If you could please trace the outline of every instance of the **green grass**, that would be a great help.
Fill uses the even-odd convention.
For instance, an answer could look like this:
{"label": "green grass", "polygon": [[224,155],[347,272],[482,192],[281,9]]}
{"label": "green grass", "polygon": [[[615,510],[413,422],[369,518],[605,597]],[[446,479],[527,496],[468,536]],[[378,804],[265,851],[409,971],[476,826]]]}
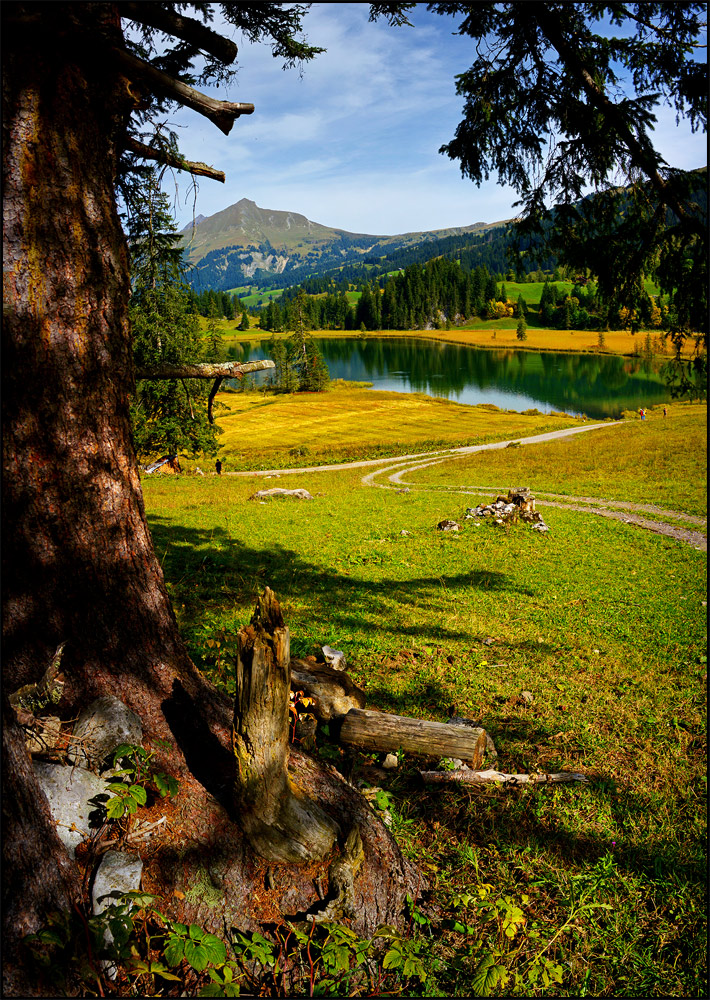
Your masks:
{"label": "green grass", "polygon": [[[400,493],[363,487],[356,469],[280,479],[183,476],[143,482],[151,529],[186,642],[195,661],[215,682],[232,691],[235,632],[249,620],[255,596],[268,583],[280,598],[296,656],[311,653],[326,643],[345,652],[352,677],[366,690],[369,707],[443,722],[452,711],[481,721],[497,743],[501,771],[582,770],[592,779],[588,786],[422,788],[412,761],[376,780],[393,795],[394,830],[403,849],[420,868],[443,915],[460,921],[437,935],[438,987],[443,995],[468,996],[482,955],[492,953],[511,978],[492,992],[506,996],[705,996],[706,635],[706,560],[695,548],[626,525],[566,509],[544,512],[552,532],[543,537],[521,524],[507,530],[466,521],[459,536],[435,531],[439,519],[460,516],[471,498],[443,492]],[[642,490],[648,456],[666,450],[665,480],[680,477],[693,510],[704,484],[704,453],[679,448],[671,426],[680,425],[680,406],[663,425],[655,419],[607,432],[577,435],[565,443],[564,459],[540,445],[539,474],[549,490],[580,492],[591,476],[590,447],[600,488],[624,498]],[[276,485],[307,488],[314,501],[260,503],[249,498],[255,490]],[[530,982],[538,953],[560,968],[561,983]],[[503,463],[496,472],[518,476],[526,448],[488,454]],[[523,920],[506,935],[502,916],[514,904]],[[532,705],[520,700],[521,690],[533,692]],[[270,410],[263,410],[262,432],[266,434]]]}

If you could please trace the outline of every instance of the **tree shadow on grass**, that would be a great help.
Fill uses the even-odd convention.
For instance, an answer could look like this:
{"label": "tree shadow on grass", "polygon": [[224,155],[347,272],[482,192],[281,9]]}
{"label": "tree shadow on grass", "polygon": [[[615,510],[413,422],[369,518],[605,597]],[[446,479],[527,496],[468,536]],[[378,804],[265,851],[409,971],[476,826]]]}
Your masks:
{"label": "tree shadow on grass", "polygon": [[[225,607],[238,608],[242,621],[248,619],[248,608],[267,584],[273,589],[282,604],[311,602],[313,612],[327,605],[327,628],[332,633],[369,623],[406,647],[413,639],[432,645],[463,640],[475,644],[484,637],[440,624],[412,624],[412,612],[421,605],[442,600],[442,582],[452,603],[463,590],[484,589],[530,596],[503,573],[470,573],[444,577],[424,576],[405,581],[384,579],[373,581],[304,560],[300,554],[280,544],[265,549],[233,536],[222,528],[188,528],[165,517],[152,515],[149,520],[156,550],[178,601],[186,606],[182,615],[187,631],[198,628],[209,608],[223,614]],[[554,787],[424,789],[407,785],[402,790],[412,801],[413,815],[422,821],[432,817],[449,828],[456,839],[497,846],[499,850],[536,850],[567,865],[592,864],[612,851],[617,869],[643,875],[661,886],[664,873],[673,872],[675,878],[693,885],[705,874],[694,861],[679,859],[673,841],[655,841],[653,849],[640,846],[615,851],[610,836],[600,832],[565,829],[564,817],[555,822],[538,812],[539,797],[554,793]],[[549,739],[549,726],[533,719],[527,721],[487,716],[481,720],[500,743],[504,737],[512,757],[532,757],[531,744]],[[593,784],[571,794],[599,796],[608,803],[619,825],[648,810],[642,798],[616,788],[615,782],[600,774]],[[386,688],[380,680],[368,690],[382,695],[386,708],[410,715],[414,699],[447,706],[447,691],[431,677],[424,679],[418,694],[411,690],[386,698]],[[522,643],[532,653],[546,649],[538,644]],[[205,771],[203,760],[194,760],[196,771]],[[195,732],[192,746],[199,747],[200,734]],[[223,790],[212,783],[218,798]]]}
{"label": "tree shadow on grass", "polygon": [[474,589],[498,590],[529,595],[530,591],[517,585],[505,574],[494,572],[475,572],[444,576],[424,576],[405,581],[384,579],[374,581],[356,575],[350,570],[347,575],[334,568],[309,562],[298,553],[279,544],[264,549],[234,537],[222,528],[187,528],[164,517],[153,515],[149,518],[154,545],[177,600],[184,605],[183,621],[188,630],[198,625],[207,607],[250,605],[268,584],[283,605],[311,603],[314,612],[327,602],[329,631],[345,631],[368,624],[408,643],[413,639],[431,643],[470,639],[470,633],[438,623],[423,625],[411,622],[419,608],[441,600],[443,585],[448,593],[446,601],[455,601],[456,592]]}

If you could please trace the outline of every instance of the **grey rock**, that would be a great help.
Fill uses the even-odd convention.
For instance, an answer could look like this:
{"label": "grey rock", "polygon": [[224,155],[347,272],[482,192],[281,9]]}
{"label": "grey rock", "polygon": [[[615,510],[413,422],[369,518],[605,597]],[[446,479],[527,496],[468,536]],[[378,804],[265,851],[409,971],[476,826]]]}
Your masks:
{"label": "grey rock", "polygon": [[48,800],[51,814],[56,824],[58,835],[70,855],[74,859],[76,846],[86,837],[90,836],[90,820],[99,807],[90,801],[97,795],[111,796],[105,781],[87,770],[77,767],[33,761],[33,767],[40,785]]}
{"label": "grey rock", "polygon": [[[109,906],[116,902],[116,898],[109,895],[113,892],[125,893],[139,890],[143,864],[139,855],[116,851],[106,851],[95,875],[92,891],[93,914],[100,914]],[[109,978],[114,979],[117,974],[117,967],[113,961],[102,960],[100,964]],[[110,929],[106,928],[104,932],[104,941],[107,946],[111,945],[114,939]]]}
{"label": "grey rock", "polygon": [[322,646],[322,651],[324,655],[326,663],[331,667],[337,670],[343,670],[346,668],[347,664],[343,651],[335,650],[328,646]]}
{"label": "grey rock", "polygon": [[437,529],[441,531],[449,531],[458,532],[460,529],[460,525],[456,522],[452,520],[447,519],[442,521],[437,524]]}
{"label": "grey rock", "polygon": [[109,894],[113,892],[125,893],[139,890],[142,873],[143,863],[138,854],[115,851],[107,851],[103,856],[95,876],[92,891],[93,912],[97,914],[102,912],[114,901]]}
{"label": "grey rock", "polygon": [[67,758],[73,763],[90,766],[99,764],[120,745],[125,743],[137,745],[141,742],[143,732],[141,719],[114,696],[105,696],[94,701],[81,714],[74,729],[74,738],[83,741],[81,746],[70,751]]}
{"label": "grey rock", "polygon": [[266,490],[259,491],[248,499],[254,500],[267,501],[267,500],[283,498],[288,499],[295,499],[312,500],[313,496],[305,489],[295,489],[291,490],[276,487]]}

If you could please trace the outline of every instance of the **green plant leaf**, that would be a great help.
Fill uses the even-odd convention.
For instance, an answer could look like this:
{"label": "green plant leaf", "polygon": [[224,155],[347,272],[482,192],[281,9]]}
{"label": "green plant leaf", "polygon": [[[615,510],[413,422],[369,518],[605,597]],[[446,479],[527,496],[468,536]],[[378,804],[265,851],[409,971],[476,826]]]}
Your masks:
{"label": "green plant leaf", "polygon": [[129,789],[129,795],[140,805],[145,805],[147,800],[147,793],[145,788],[140,785],[132,785]]}
{"label": "green plant leaf", "polygon": [[203,972],[209,963],[209,961],[206,949],[201,945],[192,940],[188,939],[185,943],[185,957],[196,972]]}
{"label": "green plant leaf", "polygon": [[388,950],[383,961],[383,967],[386,969],[392,969],[399,968],[402,964],[403,957],[401,952],[398,948],[393,948]]}
{"label": "green plant leaf", "polygon": [[471,987],[475,996],[490,996],[491,992],[495,987],[499,980],[500,967],[496,965],[495,958],[491,953],[485,955],[477,967],[471,981]]}
{"label": "green plant leaf", "polygon": [[170,936],[164,949],[164,955],[166,960],[170,966],[176,966],[181,962],[185,955],[184,939],[176,936]]}
{"label": "green plant leaf", "polygon": [[201,997],[222,997],[226,995],[221,984],[213,982],[202,987],[198,995]]}
{"label": "green plant leaf", "polygon": [[123,798],[115,797],[106,802],[106,814],[109,819],[118,819],[122,817],[125,811]]}

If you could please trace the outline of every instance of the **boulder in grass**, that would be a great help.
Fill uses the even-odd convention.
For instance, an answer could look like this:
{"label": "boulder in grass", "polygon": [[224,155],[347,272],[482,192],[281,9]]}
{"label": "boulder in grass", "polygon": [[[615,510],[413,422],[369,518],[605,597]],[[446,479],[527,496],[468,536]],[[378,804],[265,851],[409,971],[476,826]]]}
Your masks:
{"label": "boulder in grass", "polygon": [[456,532],[460,531],[460,526],[457,522],[452,520],[447,519],[443,520],[437,524],[437,530],[443,531],[447,531]]}
{"label": "boulder in grass", "polygon": [[251,496],[249,499],[263,501],[277,499],[292,499],[313,500],[312,496],[306,489],[295,489],[291,490],[283,488],[275,488],[259,491]]}

